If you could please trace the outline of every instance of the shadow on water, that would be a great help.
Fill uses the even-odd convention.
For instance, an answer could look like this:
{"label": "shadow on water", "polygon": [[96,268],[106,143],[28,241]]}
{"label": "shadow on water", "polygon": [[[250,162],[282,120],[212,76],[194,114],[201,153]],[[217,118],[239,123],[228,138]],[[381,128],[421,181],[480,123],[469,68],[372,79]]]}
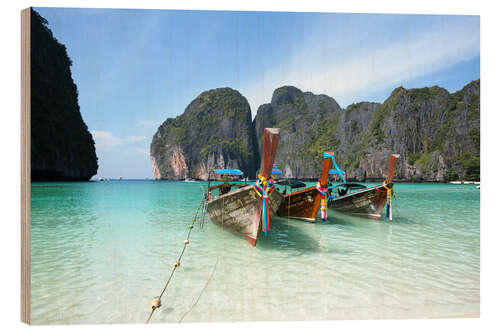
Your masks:
{"label": "shadow on water", "polygon": [[348,216],[334,215],[330,214],[327,218],[325,222],[321,222],[322,224],[329,225],[339,224],[342,225],[354,226],[356,224],[350,219],[354,218],[352,216]]}
{"label": "shadow on water", "polygon": [[[350,252],[329,247],[321,244],[323,231],[317,232],[316,224],[299,220],[289,219],[289,220],[276,217],[272,219],[271,229],[267,236],[260,230],[257,247],[261,250],[280,250],[289,251],[290,255],[302,255],[312,253],[322,253],[326,252],[335,253],[340,253],[344,254]],[[314,236],[313,238],[307,231],[310,231]],[[324,230],[325,233],[329,230]]]}
{"label": "shadow on water", "polygon": [[394,216],[392,221],[385,221],[391,223],[413,224],[417,224],[417,222],[416,221],[411,219],[404,216]]}
{"label": "shadow on water", "polygon": [[[384,216],[377,220],[372,219],[353,215],[348,215],[335,212],[336,213],[329,214],[327,220],[324,222],[319,222],[322,224],[332,225],[355,226],[361,223],[404,223],[413,224],[417,222],[407,217],[398,215],[396,216],[393,215],[393,219],[394,220],[390,221]],[[317,221],[318,224],[318,218]]]}

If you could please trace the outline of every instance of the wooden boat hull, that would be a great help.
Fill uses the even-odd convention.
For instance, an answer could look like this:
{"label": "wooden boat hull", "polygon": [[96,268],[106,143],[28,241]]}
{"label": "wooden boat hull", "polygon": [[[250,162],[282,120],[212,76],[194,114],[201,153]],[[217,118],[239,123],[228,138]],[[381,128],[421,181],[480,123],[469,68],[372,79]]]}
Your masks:
{"label": "wooden boat hull", "polygon": [[[263,201],[256,192],[251,184],[233,191],[218,196],[207,203],[207,211],[212,222],[221,226],[247,239],[250,244],[254,246],[256,245],[259,230],[261,225]],[[261,167],[261,176],[267,179],[271,176],[272,167],[279,140],[280,130],[277,128],[265,128],[264,131]],[[283,199],[283,195],[274,189],[269,196],[268,202],[269,212],[269,220],[275,215]]]}
{"label": "wooden boat hull", "polygon": [[[262,200],[257,194],[251,185],[249,185],[220,196],[207,203],[207,212],[212,222],[236,234],[245,238],[252,246],[256,245],[259,231],[261,227],[262,211]],[[275,215],[283,199],[283,195],[275,189],[271,194],[268,200],[269,208],[270,219]]]}
{"label": "wooden boat hull", "polygon": [[[387,192],[383,185],[379,185],[374,187],[369,188],[347,195],[328,200],[328,208],[342,213],[366,217],[374,219],[378,219],[381,217],[383,209],[387,200]],[[393,187],[392,183],[384,185],[389,188]]]}
{"label": "wooden boat hull", "polygon": [[279,217],[287,217],[297,219],[306,220],[304,221],[314,222],[318,211],[320,197],[316,187],[310,187],[299,191],[295,192],[284,195],[284,198],[279,208],[278,213]]}
{"label": "wooden boat hull", "polygon": [[[317,213],[321,203],[321,195],[315,186],[284,195],[284,199],[277,214],[282,217],[286,217],[303,220],[311,222],[315,221]],[[327,180],[332,161],[330,157],[324,157],[323,160],[322,172],[319,181],[322,187],[327,187]]]}

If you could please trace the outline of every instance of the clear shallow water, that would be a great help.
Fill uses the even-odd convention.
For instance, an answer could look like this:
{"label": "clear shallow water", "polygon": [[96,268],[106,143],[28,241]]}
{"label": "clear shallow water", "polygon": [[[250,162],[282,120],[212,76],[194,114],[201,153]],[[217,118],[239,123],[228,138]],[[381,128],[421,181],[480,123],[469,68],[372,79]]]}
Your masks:
{"label": "clear shallow water", "polygon": [[[180,266],[162,299],[163,305],[153,316],[151,322],[178,322],[191,307],[206,284],[218,259],[214,275],[197,304],[184,318],[182,322],[420,318],[479,315],[480,285],[480,191],[472,185],[396,184],[392,223],[383,219],[376,221],[343,215],[328,210],[328,222],[315,224],[278,218],[272,220],[270,236],[260,235],[257,247],[251,247],[242,239],[207,221],[203,229],[195,227]],[[113,181],[77,183],[36,183],[32,185],[31,219],[32,281],[31,309],[33,324],[143,323],[149,314],[151,299],[159,294],[182,247],[192,217],[201,197],[201,183],[138,181]]]}

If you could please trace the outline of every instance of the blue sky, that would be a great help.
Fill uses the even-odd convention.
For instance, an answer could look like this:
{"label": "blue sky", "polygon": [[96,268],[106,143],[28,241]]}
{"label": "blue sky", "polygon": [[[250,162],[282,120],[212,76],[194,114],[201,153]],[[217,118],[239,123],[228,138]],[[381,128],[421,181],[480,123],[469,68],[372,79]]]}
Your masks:
{"label": "blue sky", "polygon": [[99,159],[98,177],[153,178],[148,147],[158,126],[167,118],[181,114],[189,103],[204,90],[228,86],[238,90],[248,99],[254,116],[259,105],[270,101],[273,90],[283,85],[294,85],[303,90],[331,95],[343,107],[363,100],[383,102],[393,89],[401,85],[407,88],[438,85],[453,92],[480,76],[479,16],[403,15],[196,11],[77,9],[71,8],[34,8],[47,20],[55,37],[66,46],[73,63],[72,74],[79,91],[79,103],[83,119],[93,134]]}

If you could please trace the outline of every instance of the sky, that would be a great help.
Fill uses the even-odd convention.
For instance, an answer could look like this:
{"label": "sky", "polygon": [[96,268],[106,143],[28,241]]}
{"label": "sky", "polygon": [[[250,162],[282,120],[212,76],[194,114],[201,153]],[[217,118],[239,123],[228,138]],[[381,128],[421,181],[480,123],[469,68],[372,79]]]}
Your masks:
{"label": "sky", "polygon": [[259,106],[270,102],[273,90],[284,85],[293,85],[304,91],[332,96],[343,107],[362,101],[383,102],[396,87],[412,88],[437,85],[453,92],[480,76],[480,16],[357,14],[264,12],[192,11],[49,8],[37,7],[37,11],[47,20],[54,36],[65,45],[73,64],[70,71],[79,91],[78,100],[82,116],[95,140],[99,166],[97,177],[137,179],[153,177],[149,149],[152,137],[163,121],[181,114],[190,102],[205,90],[221,87],[232,87],[248,99],[254,117]]}

